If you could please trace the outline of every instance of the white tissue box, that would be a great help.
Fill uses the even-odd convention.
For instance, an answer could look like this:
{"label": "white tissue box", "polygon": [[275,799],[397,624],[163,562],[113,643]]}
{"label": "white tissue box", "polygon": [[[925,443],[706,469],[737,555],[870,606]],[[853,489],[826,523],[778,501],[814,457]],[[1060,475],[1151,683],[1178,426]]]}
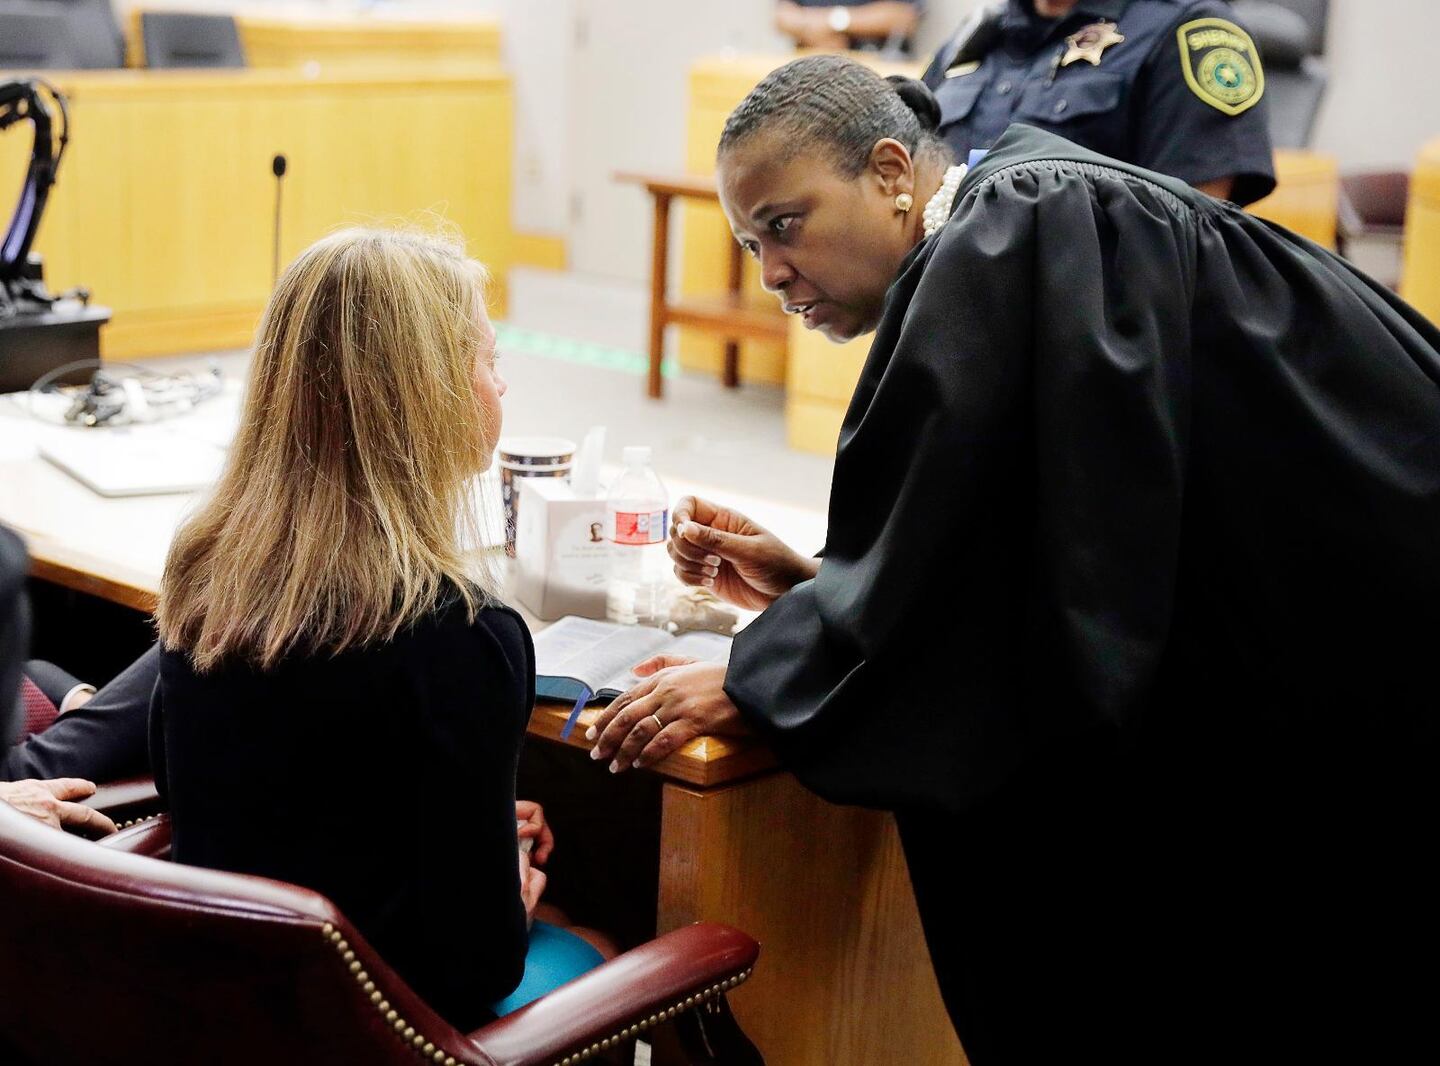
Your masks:
{"label": "white tissue box", "polygon": [[516,536],[516,597],[538,618],[549,621],[568,615],[600,619],[605,617],[605,601],[610,549],[604,535],[605,503],[603,499],[577,498],[569,482],[556,478],[526,478],[517,480],[520,494]]}

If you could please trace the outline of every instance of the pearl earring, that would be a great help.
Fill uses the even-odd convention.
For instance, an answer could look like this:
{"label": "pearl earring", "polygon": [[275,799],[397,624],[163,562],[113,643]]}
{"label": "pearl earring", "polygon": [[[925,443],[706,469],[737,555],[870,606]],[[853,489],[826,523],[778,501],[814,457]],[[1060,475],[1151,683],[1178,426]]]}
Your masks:
{"label": "pearl earring", "polygon": [[895,197],[895,206],[898,211],[902,213],[908,212],[913,205],[913,198],[911,194],[902,192]]}

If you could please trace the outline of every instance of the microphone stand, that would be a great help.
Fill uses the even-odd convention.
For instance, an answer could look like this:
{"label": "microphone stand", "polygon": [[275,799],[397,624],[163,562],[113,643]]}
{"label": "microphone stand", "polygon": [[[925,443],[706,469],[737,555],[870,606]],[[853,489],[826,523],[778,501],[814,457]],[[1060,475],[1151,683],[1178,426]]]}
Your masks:
{"label": "microphone stand", "polygon": [[272,172],[276,180],[275,194],[272,274],[272,289],[278,281],[280,262],[281,216],[283,178],[287,170],[287,157],[283,154],[276,154],[272,161]]}

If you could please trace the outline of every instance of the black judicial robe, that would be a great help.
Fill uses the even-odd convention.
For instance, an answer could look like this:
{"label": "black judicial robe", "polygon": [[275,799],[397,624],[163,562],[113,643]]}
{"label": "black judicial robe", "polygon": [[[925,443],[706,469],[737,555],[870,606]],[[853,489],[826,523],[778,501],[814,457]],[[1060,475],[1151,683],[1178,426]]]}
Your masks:
{"label": "black judicial robe", "polygon": [[[1047,898],[1082,898],[1124,924],[1140,905],[1126,879],[1168,843],[1193,895],[1213,890],[1233,899],[1236,870],[1246,886],[1219,925],[1269,912],[1268,888],[1336,847],[1336,820],[1360,819],[1347,840],[1360,847],[1376,826],[1397,828],[1432,798],[1440,652],[1440,334],[1416,312],[1321,247],[1168,178],[1094,154],[1046,132],[1015,125],[965,180],[949,223],[909,255],[892,286],[839,440],[824,557],[817,576],[780,598],[736,639],[725,690],[805,785],[831,801],[896,810],[941,985],[973,1063],[1001,1062],[1017,1031],[975,1020],[1006,1012],[1004,979],[987,1003],[988,966],[1061,943],[1080,920],[1061,916],[1032,932]],[[1074,992],[1034,985],[1034,966],[1009,988],[1035,1000]]]}

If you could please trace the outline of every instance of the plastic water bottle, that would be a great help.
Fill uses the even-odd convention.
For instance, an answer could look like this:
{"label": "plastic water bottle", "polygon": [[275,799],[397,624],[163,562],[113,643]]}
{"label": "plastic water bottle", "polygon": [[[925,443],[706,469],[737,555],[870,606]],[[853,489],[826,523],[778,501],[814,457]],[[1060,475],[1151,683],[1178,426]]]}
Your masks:
{"label": "plastic water bottle", "polygon": [[634,445],[623,449],[624,472],[608,490],[606,505],[606,534],[611,548],[606,600],[607,618],[613,622],[661,627],[668,621],[667,600],[672,567],[665,544],[668,532],[668,494],[651,466],[651,448]]}

